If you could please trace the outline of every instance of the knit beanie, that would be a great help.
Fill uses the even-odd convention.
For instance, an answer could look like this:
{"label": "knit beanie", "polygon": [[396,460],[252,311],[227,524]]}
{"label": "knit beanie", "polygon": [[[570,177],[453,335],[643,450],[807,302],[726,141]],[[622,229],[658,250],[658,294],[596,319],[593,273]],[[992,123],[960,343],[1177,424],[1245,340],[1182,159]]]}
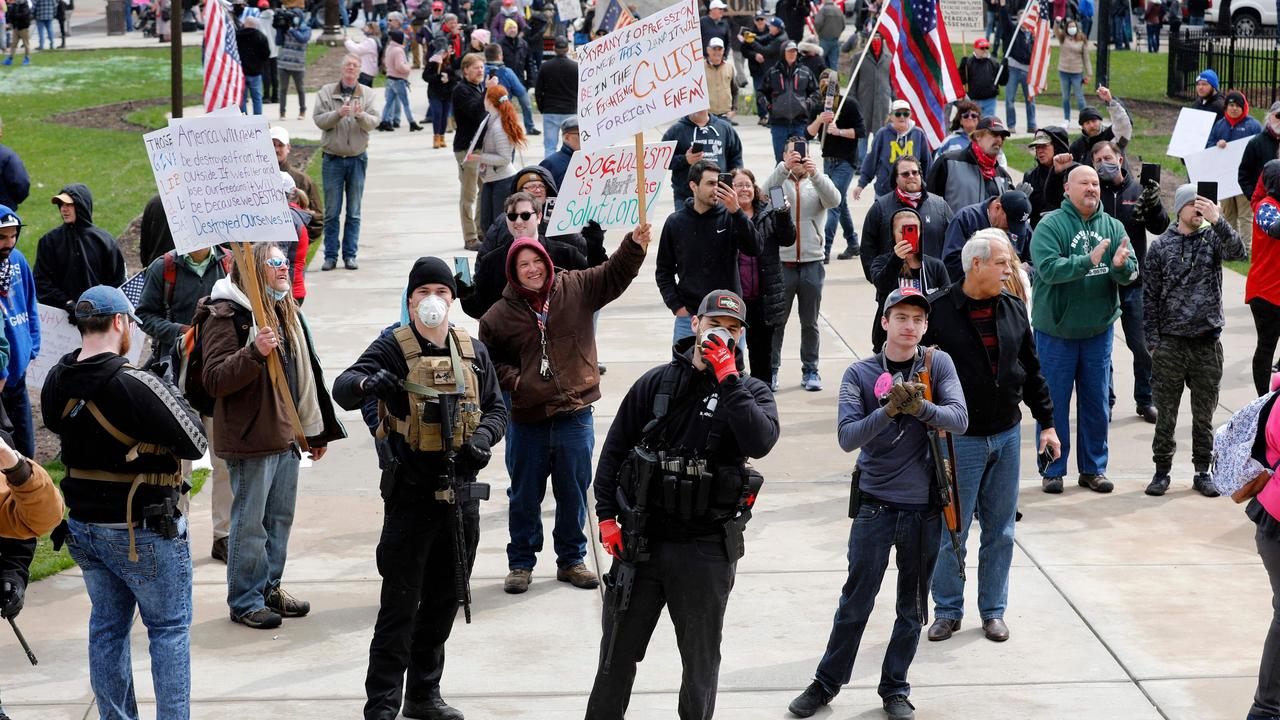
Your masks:
{"label": "knit beanie", "polygon": [[1197,186],[1191,183],[1187,183],[1179,186],[1176,190],[1174,196],[1174,212],[1175,218],[1181,211],[1183,207],[1194,202],[1197,196]]}
{"label": "knit beanie", "polygon": [[1199,74],[1197,78],[1197,82],[1202,80],[1210,84],[1212,88],[1216,91],[1219,89],[1219,78],[1215,70],[1210,69],[1206,69]]}
{"label": "knit beanie", "polygon": [[453,296],[457,297],[457,287],[453,272],[444,261],[436,257],[420,257],[414,264],[409,274],[405,295],[406,298],[412,294],[414,290],[426,284],[433,283],[445,285],[449,288]]}

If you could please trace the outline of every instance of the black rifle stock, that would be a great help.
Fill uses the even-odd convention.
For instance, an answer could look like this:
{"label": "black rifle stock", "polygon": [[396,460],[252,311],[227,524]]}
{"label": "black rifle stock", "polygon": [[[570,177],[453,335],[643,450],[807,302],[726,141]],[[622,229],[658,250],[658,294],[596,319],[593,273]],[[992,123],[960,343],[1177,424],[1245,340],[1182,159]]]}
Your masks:
{"label": "black rifle stock", "polygon": [[621,476],[616,495],[621,509],[623,544],[622,554],[615,559],[614,567],[604,577],[605,584],[610,592],[609,601],[612,614],[612,627],[602,663],[601,674],[608,675],[611,669],[615,644],[630,604],[638,563],[649,560],[647,532],[647,501],[652,473],[658,465],[657,457],[646,451],[636,447],[626,462],[634,476],[635,494],[636,498],[633,505],[627,497]]}
{"label": "black rifle stock", "polygon": [[443,471],[441,477],[442,488],[436,492],[436,498],[453,506],[449,516],[454,549],[454,587],[457,601],[463,607],[465,622],[471,623],[471,601],[467,547],[462,504],[469,497],[462,489],[456,473],[456,450],[454,446],[454,409],[452,405],[457,399],[457,393],[439,393],[438,398],[441,440],[443,455]]}

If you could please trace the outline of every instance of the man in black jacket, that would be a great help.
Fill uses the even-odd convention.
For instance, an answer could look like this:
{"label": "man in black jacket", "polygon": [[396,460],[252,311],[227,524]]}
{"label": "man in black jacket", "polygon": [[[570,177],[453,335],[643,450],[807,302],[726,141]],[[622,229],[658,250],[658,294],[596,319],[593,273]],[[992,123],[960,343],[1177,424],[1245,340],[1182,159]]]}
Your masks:
{"label": "man in black jacket", "polygon": [[1030,223],[1033,229],[1044,214],[1059,207],[1065,194],[1065,179],[1068,171],[1075,166],[1074,158],[1070,155],[1067,132],[1061,128],[1052,127],[1038,130],[1029,146],[1033,150],[1037,165],[1023,176],[1024,183],[1032,187],[1029,197],[1032,207]]}
{"label": "man in black jacket", "polygon": [[[452,270],[440,258],[422,257],[412,267],[402,303],[406,319],[390,333],[381,333],[356,361],[334,381],[334,398],[344,409],[358,409],[370,398],[378,399],[384,436],[377,440],[385,521],[377,552],[379,570],[383,580],[380,607],[371,645],[364,720],[393,720],[403,711],[404,717],[461,720],[463,714],[444,703],[440,691],[446,644],[460,604],[456,592],[456,509],[441,491],[454,490],[452,502],[460,503],[466,568],[473,567],[479,534],[478,501],[488,498],[488,487],[475,484],[477,473],[489,463],[491,447],[504,437],[507,418],[494,366],[484,345],[447,321],[457,288]],[[418,418],[411,409],[424,396],[410,393],[403,383],[433,384],[440,400],[454,403],[456,466],[449,468],[442,450],[438,405],[426,401],[433,418]],[[460,387],[460,398],[445,400],[447,394]],[[451,486],[445,479],[450,468],[455,474]]]}
{"label": "man in black jacket", "polygon": [[480,247],[482,229],[478,227],[476,216],[476,203],[481,187],[478,165],[474,163],[464,163],[468,150],[474,142],[478,145],[477,135],[481,123],[487,114],[483,104],[485,88],[497,83],[496,77],[484,80],[484,55],[477,53],[472,53],[463,57],[461,64],[462,79],[453,90],[452,105],[456,127],[453,149],[458,168],[458,178],[460,185],[459,209],[465,248],[474,251]]}
{"label": "man in black jacket", "polygon": [[[683,319],[690,325],[690,336],[674,346],[672,362],[649,371],[633,385],[621,403],[602,450],[594,485],[601,540],[607,552],[615,558],[609,576],[616,582],[627,569],[635,573],[629,589],[611,585],[602,619],[601,666],[597,672],[585,716],[587,720],[623,720],[636,672],[665,603],[676,630],[684,670],[678,712],[683,720],[710,720],[714,711],[724,613],[736,572],[736,562],[746,552],[742,537],[761,479],[743,465],[747,459],[767,456],[779,438],[780,428],[774,396],[762,380],[742,374],[742,359],[738,349],[745,325],[745,305],[737,293],[717,289],[701,300],[696,317]],[[630,605],[623,616],[615,615],[615,594],[630,591]],[[663,452],[663,468],[642,461],[640,455]],[[674,491],[675,484],[690,486],[690,494]]]}
{"label": "man in black jacket", "polygon": [[1013,188],[1013,181],[1007,170],[1000,166],[998,161],[1005,140],[1011,134],[997,116],[982,117],[971,135],[971,142],[967,147],[951,150],[934,160],[929,167],[927,184],[933,195],[942,196],[954,211],[999,195]]}
{"label": "man in black jacket", "polygon": [[1028,223],[1030,212],[1030,204],[1024,192],[1011,190],[999,195],[960,209],[948,226],[942,256],[952,282],[959,282],[965,277],[961,259],[963,248],[969,239],[979,230],[995,228],[1005,232],[1014,249],[1014,262],[1030,262],[1030,240],[1031,234]]}
{"label": "man in black jacket", "polygon": [[798,48],[795,42],[788,42],[783,46],[782,59],[765,73],[760,92],[768,106],[768,119],[776,163],[782,161],[786,140],[791,137],[804,137],[805,127],[815,113],[818,103],[818,83],[814,75],[803,64],[798,62]]}
{"label": "man in black jacket", "polygon": [[738,260],[738,252],[753,257],[758,255],[760,246],[753,224],[740,209],[737,197],[731,187],[717,181],[722,168],[706,160],[695,163],[689,170],[688,181],[694,196],[666,220],[660,238],[655,276],[664,303],[674,314],[673,343],[693,334],[689,318],[705,296],[715,288],[727,288],[738,294],[741,289]]}
{"label": "man in black jacket", "polygon": [[81,183],[64,186],[51,200],[59,209],[64,224],[47,232],[38,242],[34,272],[38,300],[42,304],[65,309],[74,322],[76,301],[85,290],[99,284],[117,287],[125,283],[125,262],[114,238],[106,231],[92,224],[93,200],[88,187]]}
{"label": "man in black jacket", "polygon": [[[1003,642],[1010,635],[1003,619],[1007,603],[1009,570],[1012,559],[1019,484],[1021,435],[1019,402],[1024,402],[1043,428],[1037,441],[1038,452],[1060,453],[1060,443],[1053,425],[1053,406],[1048,387],[1042,375],[1025,303],[1002,289],[1017,258],[1012,256],[1003,230],[991,229],[978,231],[962,248],[963,280],[930,298],[932,311],[924,345],[937,345],[952,358],[965,395],[969,421],[965,434],[953,436],[961,554],[976,510],[981,527],[978,603],[984,633],[989,640]],[[932,582],[936,618],[927,635],[930,641],[946,640],[960,628],[963,609],[964,585],[954,553],[941,552]]]}
{"label": "man in black jacket", "polygon": [[252,115],[261,115],[263,102],[263,76],[267,69],[271,51],[265,36],[258,28],[258,21],[256,17],[248,17],[243,20],[243,24],[236,32],[236,42],[244,74],[244,91],[240,105],[241,112],[245,113],[249,101],[252,100]]}
{"label": "man in black jacket", "polygon": [[978,38],[974,44],[974,52],[970,55],[962,58],[959,64],[959,71],[968,98],[979,105],[982,116],[993,116],[996,112],[996,99],[999,91],[996,81],[1000,65],[990,55],[990,42],[985,38]]}
{"label": "man in black jacket", "polygon": [[[555,153],[561,125],[565,120],[578,114],[578,64],[568,56],[568,41],[562,37],[555,40],[555,57],[543,63],[537,77],[534,93],[538,108],[543,117],[543,127],[544,157]],[[541,47],[537,47],[534,52],[541,53]]]}
{"label": "man in black jacket", "polygon": [[[920,237],[922,255],[941,260],[947,228],[953,217],[953,212],[942,197],[930,194],[924,186],[920,162],[915,156],[905,155],[894,162],[891,172],[896,187],[894,191],[878,196],[865,217],[860,246],[860,257],[866,279],[874,283],[873,267],[878,259],[883,262],[893,255],[896,242],[892,234],[891,219],[902,208],[914,209],[921,219]],[[874,326],[879,327],[877,315]]]}
{"label": "man in black jacket", "polygon": [[[1269,109],[1264,124],[1263,131],[1252,137],[1246,146],[1238,169],[1238,181],[1241,189],[1246,198],[1251,198],[1257,186],[1264,165],[1269,161],[1280,157],[1280,101],[1276,101]],[[1251,237],[1244,237],[1247,249],[1251,243]]]}
{"label": "man in black jacket", "polygon": [[55,549],[64,542],[81,570],[93,609],[88,627],[90,680],[100,706],[136,716],[131,665],[119,660],[128,656],[135,605],[147,630],[157,705],[167,713],[185,716],[189,708],[190,684],[189,630],[192,617],[192,569],[186,519],[180,512],[181,481],[180,460],[200,459],[208,445],[199,417],[174,387],[150,372],[130,367],[124,355],[129,351],[131,324],[138,322],[129,302],[118,288],[99,285],[87,290],[73,305],[83,346],[62,357],[46,378],[41,395],[44,422],[60,439],[66,474],[61,486],[70,515],[53,534]]}

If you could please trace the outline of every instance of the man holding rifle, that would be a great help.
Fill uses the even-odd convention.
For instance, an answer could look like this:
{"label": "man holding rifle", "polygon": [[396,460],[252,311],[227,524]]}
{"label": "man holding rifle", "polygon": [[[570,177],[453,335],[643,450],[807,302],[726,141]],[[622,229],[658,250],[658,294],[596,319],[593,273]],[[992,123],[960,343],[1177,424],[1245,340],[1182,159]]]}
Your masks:
{"label": "man holding rifle", "polygon": [[[953,362],[946,352],[918,345],[929,326],[930,301],[917,289],[904,286],[887,297],[881,322],[888,336],[882,351],[847,368],[840,389],[837,426],[839,446],[848,453],[861,448],[853,475],[850,515],[854,518],[849,537],[849,569],[826,650],[810,686],[788,706],[796,717],[810,717],[830,701],[850,679],[860,642],[888,566],[890,549],[896,547],[898,572],[897,617],[883,663],[879,692],[887,716],[896,719],[914,718],[907,676],[926,617],[926,592],[938,555],[944,515],[954,516],[953,478],[938,475],[939,467],[945,471],[952,458],[939,456],[945,433],[964,433],[968,423],[966,404]],[[957,540],[952,533],[946,552],[958,551]]]}
{"label": "man holding rifle", "polygon": [[779,420],[772,392],[762,380],[742,374],[742,355],[738,351],[745,327],[745,302],[731,290],[715,290],[705,296],[690,323],[693,336],[677,342],[670,363],[650,370],[634,384],[622,402],[605,443],[594,482],[602,545],[615,559],[607,576],[600,663],[586,712],[587,720],[622,720],[628,706],[635,674],[665,603],[675,628],[684,669],[678,710],[681,720],[707,720],[714,715],[723,620],[738,561],[745,551],[742,533],[764,479],[744,462],[767,454],[779,438]]}
{"label": "man holding rifle", "polygon": [[380,608],[370,649],[365,720],[393,720],[401,711],[406,718],[461,720],[463,714],[444,703],[439,688],[444,662],[444,649],[460,604],[465,607],[469,623],[469,577],[478,544],[478,501],[488,498],[488,485],[475,482],[477,473],[490,461],[491,446],[503,438],[508,414],[500,396],[496,371],[485,347],[446,319],[457,292],[456,278],[442,259],[424,256],[415,263],[408,277],[399,327],[381,334],[334,383],[335,400],[345,409],[359,408],[369,396],[378,398],[380,424],[376,434],[382,475],[381,494],[385,503],[384,525],[377,552],[379,571],[383,578]]}

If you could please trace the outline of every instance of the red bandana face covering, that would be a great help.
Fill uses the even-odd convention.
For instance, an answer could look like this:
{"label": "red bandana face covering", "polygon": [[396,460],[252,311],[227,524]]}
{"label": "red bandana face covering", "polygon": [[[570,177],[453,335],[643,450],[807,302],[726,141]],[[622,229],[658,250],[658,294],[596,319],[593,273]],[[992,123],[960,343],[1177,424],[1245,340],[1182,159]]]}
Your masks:
{"label": "red bandana face covering", "polygon": [[997,159],[986,155],[975,142],[971,146],[980,171],[984,179],[991,179],[995,177],[997,165]]}
{"label": "red bandana face covering", "polygon": [[922,197],[922,192],[906,192],[899,189],[895,189],[895,192],[900,201],[904,204],[912,208],[917,208],[921,197]]}

